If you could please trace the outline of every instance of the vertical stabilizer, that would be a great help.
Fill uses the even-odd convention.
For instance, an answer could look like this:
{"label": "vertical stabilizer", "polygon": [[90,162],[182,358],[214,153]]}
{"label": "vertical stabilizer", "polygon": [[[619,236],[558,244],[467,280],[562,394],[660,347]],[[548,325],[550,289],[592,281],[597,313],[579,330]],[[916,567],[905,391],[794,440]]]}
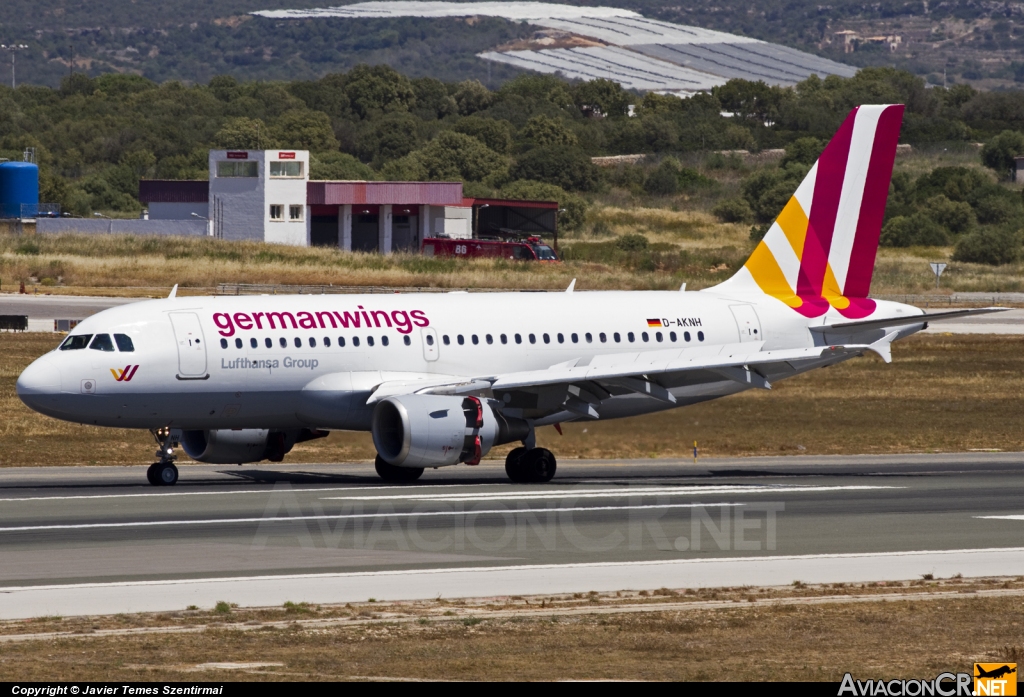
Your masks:
{"label": "vertical stabilizer", "polygon": [[806,317],[819,317],[832,307],[848,318],[857,319],[871,314],[875,305],[868,295],[904,109],[903,105],[863,105],[850,113],[742,269],[717,289],[731,292],[762,292],[778,299]]}

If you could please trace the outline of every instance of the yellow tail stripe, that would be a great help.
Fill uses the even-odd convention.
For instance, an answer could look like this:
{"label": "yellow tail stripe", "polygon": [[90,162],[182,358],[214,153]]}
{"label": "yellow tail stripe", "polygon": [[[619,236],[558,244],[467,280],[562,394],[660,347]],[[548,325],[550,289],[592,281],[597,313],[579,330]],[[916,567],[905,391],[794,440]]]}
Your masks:
{"label": "yellow tail stripe", "polygon": [[799,307],[804,303],[794,293],[773,255],[765,243],[761,241],[758,245],[745,265],[756,283],[764,293],[780,300],[791,307],[795,308]]}
{"label": "yellow tail stripe", "polygon": [[793,195],[776,220],[786,237],[795,253],[797,259],[802,259],[802,255],[808,227],[808,218],[797,199]]}

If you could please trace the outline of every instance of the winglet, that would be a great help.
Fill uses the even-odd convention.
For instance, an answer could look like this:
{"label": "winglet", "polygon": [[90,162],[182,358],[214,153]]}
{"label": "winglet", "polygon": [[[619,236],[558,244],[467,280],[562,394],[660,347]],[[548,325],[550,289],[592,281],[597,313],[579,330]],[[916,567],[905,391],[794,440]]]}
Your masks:
{"label": "winglet", "polygon": [[679,290],[681,292],[685,292],[687,283],[685,282],[683,282],[680,287]]}
{"label": "winglet", "polygon": [[170,298],[175,298],[176,296],[177,290],[178,288],[178,284],[175,284],[167,297]]}
{"label": "winglet", "polygon": [[568,293],[572,293],[574,290],[576,279],[574,278],[571,282],[567,288],[565,292]]}

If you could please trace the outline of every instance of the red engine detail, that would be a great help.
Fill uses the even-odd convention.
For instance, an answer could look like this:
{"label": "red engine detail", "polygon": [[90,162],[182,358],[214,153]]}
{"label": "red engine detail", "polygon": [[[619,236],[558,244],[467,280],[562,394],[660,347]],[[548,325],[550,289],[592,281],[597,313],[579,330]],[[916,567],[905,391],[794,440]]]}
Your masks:
{"label": "red engine detail", "polygon": [[552,262],[559,262],[554,250],[537,237],[530,237],[523,241],[512,241],[473,239],[454,239],[428,238],[423,240],[422,253],[426,256],[504,258],[514,260]]}

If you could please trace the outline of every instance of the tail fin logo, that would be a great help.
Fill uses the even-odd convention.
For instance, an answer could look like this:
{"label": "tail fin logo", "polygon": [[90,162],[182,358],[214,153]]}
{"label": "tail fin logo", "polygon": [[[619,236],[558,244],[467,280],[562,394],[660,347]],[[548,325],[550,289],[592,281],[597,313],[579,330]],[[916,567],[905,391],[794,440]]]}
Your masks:
{"label": "tail fin logo", "polygon": [[868,295],[904,109],[903,105],[866,105],[853,109],[737,276],[729,280],[741,284],[751,281],[763,292],[778,299],[806,317],[819,317],[832,308],[851,320],[866,317],[874,311],[875,305]]}
{"label": "tail fin logo", "polygon": [[122,369],[110,369],[110,371],[117,382],[130,382],[139,368],[139,365],[129,365]]}

